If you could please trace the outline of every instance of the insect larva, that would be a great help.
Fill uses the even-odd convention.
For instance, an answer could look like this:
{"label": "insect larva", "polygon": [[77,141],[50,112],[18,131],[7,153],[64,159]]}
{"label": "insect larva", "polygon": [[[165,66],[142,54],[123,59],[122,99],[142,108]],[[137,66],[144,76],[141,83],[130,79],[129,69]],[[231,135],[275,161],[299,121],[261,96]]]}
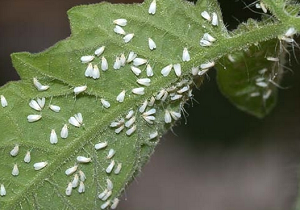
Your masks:
{"label": "insect larva", "polygon": [[72,192],[72,182],[69,182],[67,187],[65,191],[65,194],[68,196],[70,196]]}
{"label": "insect larva", "polygon": [[78,186],[79,182],[79,178],[78,174],[75,174],[73,179],[72,182],[72,188],[76,188]]}
{"label": "insect larva", "polygon": [[173,111],[170,111],[171,117],[175,120],[177,120],[181,118],[181,113]]}
{"label": "insect larva", "polygon": [[106,158],[109,159],[110,159],[115,155],[116,151],[114,149],[110,149]]}
{"label": "insect larva", "polygon": [[40,170],[47,166],[48,164],[48,162],[37,162],[39,163],[34,163],[34,165],[33,165],[35,170]]}
{"label": "insect larva", "polygon": [[136,118],[134,115],[132,118],[128,120],[125,124],[125,127],[129,128],[130,127],[133,125],[134,122],[135,124]]}
{"label": "insect larva", "polygon": [[91,162],[91,158],[86,157],[82,156],[77,156],[77,158],[76,158],[79,163],[87,163]]}
{"label": "insect larva", "polygon": [[110,179],[106,179],[107,185],[107,189],[110,191],[114,190],[113,189],[113,184],[111,180]]}
{"label": "insect larva", "polygon": [[129,54],[126,62],[129,63],[133,61],[137,56],[138,55],[133,52],[130,52]]}
{"label": "insect larva", "polygon": [[102,98],[101,100],[100,98],[101,104],[104,106],[102,107],[109,108],[110,107],[110,103],[106,100]]}
{"label": "insect larva", "polygon": [[83,182],[86,180],[86,177],[83,171],[79,170],[78,174],[79,173],[80,180]]}
{"label": "insect larva", "polygon": [[123,92],[122,90],[116,98],[117,101],[121,103],[124,101],[126,91],[124,89]]}
{"label": "insect larva", "polygon": [[14,176],[18,176],[19,174],[19,170],[17,164],[14,164],[14,166],[12,172],[13,177]]}
{"label": "insect larva", "polygon": [[190,60],[190,56],[187,48],[184,48],[183,51],[182,57],[182,61],[189,61]]}
{"label": "insect larva", "polygon": [[101,69],[104,71],[108,70],[108,64],[107,59],[103,56],[101,60]]}
{"label": "insect larva", "polygon": [[122,168],[122,163],[118,163],[118,164],[115,170],[114,171],[114,172],[117,176],[120,172]]}
{"label": "insect larva", "polygon": [[108,201],[101,205],[101,209],[105,209],[110,205],[111,201],[109,199]]}
{"label": "insect larva", "polygon": [[151,132],[149,136],[150,140],[151,140],[157,137],[158,136],[158,132],[156,131],[152,133]]}
{"label": "insect larva", "polygon": [[148,86],[150,86],[151,80],[152,79],[146,78],[140,78],[142,79],[137,79],[137,83],[141,85]]}
{"label": "insect larva", "polygon": [[201,14],[201,16],[205,19],[210,22],[212,20],[211,17],[207,11],[203,11]]}
{"label": "insect larva", "polygon": [[74,91],[75,95],[79,95],[77,94],[84,92],[87,88],[86,84],[85,86],[81,86],[75,87],[73,91]]}
{"label": "insect larva", "polygon": [[3,95],[0,96],[1,100],[1,104],[3,108],[8,106],[8,103],[6,99]]}
{"label": "insect larva", "polygon": [[118,34],[125,35],[126,33],[123,28],[117,25],[116,26],[114,29],[114,32]]}
{"label": "insect larva", "polygon": [[154,39],[148,38],[148,41],[149,49],[152,50],[156,49],[156,45],[154,41],[152,40]]}
{"label": "insect larva", "polygon": [[97,79],[100,78],[100,72],[98,66],[98,65],[95,64],[93,68],[92,77],[93,79]]}
{"label": "insect larva", "polygon": [[152,77],[153,75],[153,70],[151,66],[149,65],[151,64],[147,64],[146,71],[148,77]]}
{"label": "insect larva", "polygon": [[150,5],[148,11],[148,13],[154,15],[156,12],[156,0],[153,0]]}
{"label": "insect larva", "polygon": [[92,77],[93,70],[93,66],[92,63],[89,63],[86,69],[85,74],[86,77]]}
{"label": "insect larva", "polygon": [[31,159],[31,155],[30,151],[27,151],[25,156],[24,159],[25,164],[26,163],[30,163]]}
{"label": "insect larva", "polygon": [[68,128],[67,124],[65,124],[62,129],[60,134],[61,138],[66,139],[68,136]]}
{"label": "insect larva", "polygon": [[136,125],[133,125],[131,128],[126,131],[126,135],[130,136],[131,135],[136,131]]}
{"label": "insect larva", "polygon": [[121,26],[126,26],[127,24],[127,20],[125,19],[117,19],[112,22],[115,24]]}
{"label": "insect larva", "polygon": [[135,66],[139,66],[144,64],[147,63],[147,59],[139,58],[134,58],[133,61],[133,65]]}
{"label": "insect larva", "polygon": [[121,68],[121,62],[119,57],[117,55],[115,62],[113,66],[114,69],[117,70]]}
{"label": "insect larva", "polygon": [[114,198],[112,202],[112,204],[110,208],[113,210],[117,208],[118,205],[120,200],[118,198]]}
{"label": "insect larva", "polygon": [[133,118],[131,117],[134,115],[134,111],[132,110],[131,109],[125,117],[127,119]]}
{"label": "insect larva", "polygon": [[57,144],[58,142],[57,134],[56,133],[54,129],[51,130],[50,139],[50,143],[53,144]]}
{"label": "insect larva", "polygon": [[171,63],[170,65],[169,65],[165,67],[161,70],[161,74],[165,77],[168,76],[171,71],[171,70],[173,66]]}
{"label": "insect larva", "polygon": [[11,151],[10,150],[10,155],[14,157],[18,155],[19,151],[19,146],[17,143]]}
{"label": "insect larva", "polygon": [[131,69],[133,73],[137,76],[139,76],[141,74],[141,70],[138,68],[134,66],[131,66]]}
{"label": "insect larva", "polygon": [[134,36],[134,33],[130,33],[132,34],[127,34],[127,35],[123,37],[124,42],[127,43],[131,41]]}
{"label": "insect larva", "polygon": [[208,62],[200,65],[200,68],[203,69],[207,69],[213,67],[215,64],[215,62],[211,61],[213,62]]}
{"label": "insect larva", "polygon": [[106,173],[109,173],[107,174],[111,173],[111,172],[113,169],[115,165],[115,161],[113,159],[106,169]]}
{"label": "insect larva", "polygon": [[98,198],[101,199],[108,193],[108,189],[106,189],[98,195]]}
{"label": "insect larva", "polygon": [[45,91],[49,89],[49,86],[45,85],[43,85],[39,82],[37,78],[33,78],[33,81],[34,85],[38,91]]}
{"label": "insect larva", "polygon": [[180,77],[182,73],[181,68],[181,66],[178,62],[178,64],[174,64],[173,66],[175,73],[177,77]]}
{"label": "insect larva", "polygon": [[52,103],[49,107],[51,110],[58,113],[61,109],[59,106],[55,105],[52,105]]}
{"label": "insect larva", "polygon": [[79,193],[84,193],[85,191],[85,186],[83,182],[84,181],[80,181],[79,187],[78,190]]}
{"label": "insect larva", "polygon": [[144,95],[145,94],[144,89],[143,87],[138,87],[140,88],[136,88],[132,89],[132,93],[136,94],[137,95]]}
{"label": "insect larva", "polygon": [[75,171],[76,173],[76,171],[78,167],[76,164],[75,166],[68,168],[65,172],[65,173],[67,176],[72,175]]}
{"label": "insect larva", "polygon": [[40,115],[28,115],[27,118],[28,122],[35,122],[41,119],[43,117]]}
{"label": "insect larva", "polygon": [[1,183],[0,190],[0,196],[2,197],[6,195],[6,190],[4,185],[2,184]]}
{"label": "insect larva", "polygon": [[96,56],[100,56],[104,51],[105,50],[105,46],[101,46],[100,48],[96,49],[94,53]]}
{"label": "insect larva", "polygon": [[171,119],[172,121],[170,113],[168,110],[165,110],[165,112],[164,119],[165,123],[171,123]]}
{"label": "insect larva", "polygon": [[211,22],[213,26],[218,26],[218,21],[219,23],[218,18],[218,17],[216,13],[214,11],[212,14],[212,22]]}
{"label": "insect larva", "polygon": [[94,60],[95,57],[92,55],[86,55],[88,56],[83,56],[80,58],[82,63],[88,63]]}

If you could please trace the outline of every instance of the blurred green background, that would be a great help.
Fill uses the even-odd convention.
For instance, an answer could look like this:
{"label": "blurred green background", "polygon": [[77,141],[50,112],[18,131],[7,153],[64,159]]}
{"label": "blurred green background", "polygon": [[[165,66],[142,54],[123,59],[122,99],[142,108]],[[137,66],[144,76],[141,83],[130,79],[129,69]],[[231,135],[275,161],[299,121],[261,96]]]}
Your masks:
{"label": "blurred green background", "polygon": [[[286,210],[292,209],[297,193],[297,180],[298,166],[300,162],[300,78],[299,65],[292,56],[293,72],[285,75],[283,84],[291,88],[279,91],[279,103],[273,112],[263,120],[257,119],[238,110],[223,97],[218,90],[215,79],[216,74],[215,70],[211,71],[208,78],[200,89],[194,91],[196,101],[191,102],[185,107],[188,112],[187,124],[183,118],[180,126],[176,127],[162,138],[156,152],[140,174],[125,191],[118,209],[125,210]],[[0,0],[0,86],[11,80],[18,80],[19,78],[12,66],[9,55],[13,52],[24,51],[39,52],[49,47],[70,35],[69,25],[66,11],[76,5],[100,2],[97,0]],[[225,22],[230,30],[235,28],[238,23],[250,17],[259,18],[259,15],[244,7],[252,1],[249,1],[220,0]],[[300,61],[300,54],[298,49],[294,52]],[[133,2],[123,0],[110,2]]]}

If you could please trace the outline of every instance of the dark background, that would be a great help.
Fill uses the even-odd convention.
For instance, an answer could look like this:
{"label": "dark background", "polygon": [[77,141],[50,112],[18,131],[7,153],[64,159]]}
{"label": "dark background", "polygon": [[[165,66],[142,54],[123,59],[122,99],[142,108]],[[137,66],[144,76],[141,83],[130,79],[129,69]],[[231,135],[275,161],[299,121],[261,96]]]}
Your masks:
{"label": "dark background", "polygon": [[[210,81],[206,80],[201,89],[195,91],[195,98],[198,102],[186,107],[189,113],[186,125],[183,119],[182,124],[164,136],[151,159],[140,174],[125,192],[119,207],[122,210],[291,210],[297,194],[297,174],[300,161],[300,82],[299,64],[293,61],[293,74],[288,74],[284,79],[284,83],[292,88],[279,91],[279,103],[273,112],[263,120],[259,120],[236,109],[218,91],[215,80],[215,71],[210,71]],[[13,52],[23,51],[38,52],[50,47],[58,41],[69,36],[70,32],[66,11],[76,5],[100,2],[96,0],[0,0],[0,86],[12,80],[20,79],[12,66],[9,55]],[[239,21],[243,21],[250,17],[259,17],[248,9],[242,9],[246,6],[242,1],[222,0],[221,4],[225,21],[230,29],[235,28]],[[297,49],[296,54],[300,61],[300,53]],[[133,1],[109,1],[111,2],[131,2]]]}

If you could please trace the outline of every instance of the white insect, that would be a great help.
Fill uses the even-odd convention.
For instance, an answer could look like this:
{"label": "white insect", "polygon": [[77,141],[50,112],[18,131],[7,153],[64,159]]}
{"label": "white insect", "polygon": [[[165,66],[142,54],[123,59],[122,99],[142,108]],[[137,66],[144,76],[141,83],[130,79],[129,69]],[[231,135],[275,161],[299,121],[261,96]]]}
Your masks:
{"label": "white insect", "polygon": [[202,39],[205,40],[209,41],[210,42],[214,42],[217,40],[208,33],[206,33],[204,34]]}
{"label": "white insect", "polygon": [[30,163],[31,159],[31,155],[30,151],[27,151],[25,156],[24,159],[25,164],[26,163]]}
{"label": "white insect", "polygon": [[272,92],[272,91],[270,88],[268,91],[263,94],[263,99],[266,100],[271,96]]}
{"label": "white insect", "polygon": [[87,88],[86,84],[85,86],[81,86],[75,87],[73,91],[74,91],[75,95],[79,95],[77,94],[84,92]]}
{"label": "white insect", "polygon": [[148,116],[152,115],[156,113],[156,109],[154,108],[153,108],[149,110],[148,111],[143,113],[143,116]]}
{"label": "white insect", "polygon": [[82,156],[77,156],[77,158],[76,158],[79,163],[87,163],[91,162],[91,158],[86,157]]}
{"label": "white insect", "polygon": [[67,187],[65,191],[65,193],[68,197],[69,196],[72,194],[72,182],[69,182]]}
{"label": "white insect", "polygon": [[17,164],[14,164],[14,166],[12,172],[13,177],[14,176],[18,176],[19,174],[19,170]]}
{"label": "white insect", "polygon": [[256,82],[256,85],[260,87],[264,87],[262,88],[268,87],[268,84],[265,82]]}
{"label": "white insect", "polygon": [[100,72],[98,67],[99,66],[95,64],[93,68],[93,70],[92,75],[93,79],[97,79],[100,78]]}
{"label": "white insect", "polygon": [[108,70],[108,64],[107,59],[103,56],[101,60],[101,69],[104,71]]}
{"label": "white insect", "polygon": [[35,87],[36,87],[38,91],[45,91],[49,89],[49,86],[45,85],[43,85],[39,82],[37,78],[33,78],[33,83]]}
{"label": "white insect", "polygon": [[132,34],[127,34],[127,35],[123,37],[124,42],[127,43],[131,41],[134,36],[134,33],[130,33]]}
{"label": "white insect", "polygon": [[133,61],[137,56],[138,55],[133,52],[130,52],[129,54],[126,62],[129,63]]}
{"label": "white insect", "polygon": [[177,94],[171,97],[172,102],[173,101],[177,100],[183,97],[182,96],[182,95]]}
{"label": "white insect", "polygon": [[218,17],[216,13],[214,11],[212,14],[212,22],[211,22],[213,26],[218,26],[218,21],[219,23],[218,18]]}
{"label": "white insect", "polygon": [[107,189],[110,191],[114,190],[113,189],[113,184],[111,180],[107,178],[106,180],[107,184]]}
{"label": "white insect", "polygon": [[120,57],[120,60],[121,66],[125,66],[126,64],[126,58],[123,52]]}
{"label": "white insect", "polygon": [[118,127],[124,124],[125,121],[122,117],[121,120],[112,122],[110,125],[110,127]]}
{"label": "white insect", "polygon": [[70,117],[68,121],[69,121],[69,123],[76,127],[81,127],[79,126],[83,125],[83,118],[81,113],[78,113],[73,116],[75,117]]}
{"label": "white insect", "polygon": [[65,173],[67,176],[72,175],[75,171],[76,173],[76,171],[78,167],[78,165],[74,165],[73,167],[68,168],[65,172]]}
{"label": "white insect", "polygon": [[122,163],[118,163],[117,167],[115,168],[114,172],[117,176],[119,174],[122,168]]}
{"label": "white insect", "polygon": [[[108,191],[106,195],[102,198],[102,201],[106,201],[112,194],[112,191]],[[110,203],[110,200],[109,201]]]}
{"label": "white insect", "polygon": [[205,19],[210,22],[212,20],[211,17],[207,11],[203,11],[201,14],[201,16]]}
{"label": "white insect", "polygon": [[118,34],[125,35],[126,33],[123,28],[117,25],[116,26],[114,29],[114,32]]}
{"label": "white insect", "polygon": [[177,120],[181,118],[181,113],[180,112],[170,111],[171,117],[175,120]]}
{"label": "white insect", "polygon": [[148,13],[154,15],[156,12],[156,0],[153,0],[150,5],[148,11]]}
{"label": "white insect", "polygon": [[130,127],[135,123],[136,119],[136,118],[134,115],[132,118],[128,120],[125,124],[125,127],[129,128]]}
{"label": "white insect", "polygon": [[171,64],[165,67],[161,70],[161,74],[165,77],[168,76],[172,69],[173,65]]}
{"label": "white insect", "polygon": [[211,61],[213,62],[208,62],[200,65],[200,68],[203,69],[207,69],[213,67],[215,64],[215,62]]}
{"label": "white insect", "polygon": [[96,146],[94,146],[96,150],[99,150],[104,148],[107,147],[108,143],[106,142],[101,142],[97,144],[94,145]]}
{"label": "white insect", "polygon": [[160,91],[156,96],[156,100],[161,100],[161,99],[165,93],[166,91],[167,90],[164,89],[160,90]]}
{"label": "white insect", "polygon": [[138,87],[140,88],[136,88],[132,89],[132,93],[136,94],[137,95],[144,95],[145,94],[144,90],[146,90],[142,87]]}
{"label": "white insect", "polygon": [[193,76],[196,76],[198,74],[199,70],[199,66],[195,67],[192,67],[192,68],[191,72]]}
{"label": "white insect", "polygon": [[45,98],[37,98],[37,102],[38,104],[41,108],[42,110],[44,108],[45,102]]}
{"label": "white insect", "polygon": [[17,143],[11,151],[10,150],[10,155],[14,157],[18,155],[19,151],[19,146]]}
{"label": "white insect", "polygon": [[291,37],[297,33],[296,29],[292,27],[290,28],[286,31],[286,32],[284,36],[289,37]]}
{"label": "white insect", "polygon": [[152,40],[154,39],[148,38],[148,41],[149,49],[152,50],[156,49],[156,43]]}
{"label": "white insect", "polygon": [[133,73],[137,76],[139,76],[141,74],[141,70],[138,68],[134,66],[131,66],[131,69]]}
{"label": "white insect", "polygon": [[85,74],[86,77],[92,77],[93,70],[93,66],[92,63],[89,63],[86,69]]}
{"label": "white insect", "polygon": [[182,60],[185,61],[189,61],[190,59],[190,55],[187,48],[185,48],[183,49]]}
{"label": "white insect", "polygon": [[251,92],[250,97],[256,97],[260,96],[260,93],[258,92],[253,92],[255,93],[252,93]]}
{"label": "white insect", "polygon": [[204,39],[201,39],[200,41],[200,45],[204,47],[208,47],[212,45],[212,43],[211,42]]}
{"label": "white insect", "polygon": [[112,204],[110,208],[113,210],[117,208],[118,205],[120,200],[118,198],[114,198],[112,202]]}
{"label": "white insect", "polygon": [[95,57],[92,55],[88,55],[86,56],[82,56],[81,58],[81,62],[84,63],[88,63],[94,60]]}
{"label": "white insect", "polygon": [[108,189],[106,189],[98,195],[99,200],[100,199],[104,199],[102,198],[108,193]]}
{"label": "white insect", "polygon": [[137,83],[141,85],[148,86],[150,86],[151,80],[152,79],[146,78],[139,78],[141,79],[137,79]]}
{"label": "white insect", "polygon": [[153,75],[153,70],[151,66],[149,65],[151,64],[147,64],[146,71],[148,77],[152,77]]}
{"label": "white insect", "polygon": [[0,96],[1,100],[1,104],[3,108],[8,106],[8,103],[6,99],[3,95]]}
{"label": "white insect", "polygon": [[58,142],[57,134],[56,133],[54,129],[51,130],[50,139],[50,143],[53,144],[57,144]]}
{"label": "white insect", "polygon": [[40,170],[47,166],[48,164],[48,162],[37,162],[39,163],[34,163],[34,165],[33,165],[35,170]]}
{"label": "white insect", "polygon": [[115,133],[118,134],[124,129],[124,125],[121,125],[121,126],[116,129],[115,128]]}
{"label": "white insect", "polygon": [[49,108],[53,111],[58,113],[61,109],[59,106],[55,105],[50,105]]}
{"label": "white insect", "polygon": [[156,113],[156,109],[152,108],[154,109],[147,110],[149,111],[143,113],[142,116],[146,122],[150,123],[148,124],[152,124],[155,122],[153,122],[156,118],[153,116],[152,115]]}
{"label": "white insect", "polygon": [[182,73],[181,68],[181,66],[178,62],[178,64],[174,64],[173,66],[175,73],[177,77],[180,77]]}
{"label": "white insect", "polygon": [[229,61],[233,63],[234,62],[236,61],[234,57],[232,56],[234,55],[228,54],[228,56],[227,56]]}
{"label": "white insect", "polygon": [[131,117],[134,115],[134,111],[132,110],[131,109],[125,117],[127,119],[133,118]]}
{"label": "white insect", "polygon": [[116,151],[114,149],[110,149],[106,158],[109,159],[110,159],[115,155]]}
{"label": "white insect", "polygon": [[120,92],[116,98],[117,101],[121,103],[123,102],[125,97],[126,91],[124,90]]}
{"label": "white insect", "polygon": [[4,185],[2,184],[1,183],[0,190],[0,196],[2,197],[6,195],[6,190]]}
{"label": "white insect", "polygon": [[41,119],[43,117],[40,115],[28,115],[27,118],[28,122],[35,122]]}
{"label": "white insect", "polygon": [[156,131],[152,133],[151,132],[149,136],[150,140],[154,139],[158,136],[158,132]]}
{"label": "white insect", "polygon": [[148,106],[153,106],[155,102],[155,98],[152,96],[149,101],[148,104]]}
{"label": "white insect", "polygon": [[265,3],[260,2],[260,8],[264,11],[262,12],[267,13],[267,9],[264,4]]}
{"label": "white insect", "polygon": [[169,93],[166,91],[161,99],[161,101],[165,101],[167,98]]}
{"label": "white insect", "polygon": [[115,161],[113,159],[106,169],[106,173],[110,174],[113,169],[115,165]]}
{"label": "white insect", "polygon": [[189,85],[185,86],[177,91],[177,93],[181,94],[189,90],[191,88],[188,86]]}
{"label": "white insect", "polygon": [[104,51],[105,50],[105,46],[101,46],[100,48],[96,49],[94,53],[96,56],[100,56]]}
{"label": "white insect", "polygon": [[112,22],[115,24],[121,26],[126,26],[127,24],[127,20],[125,19],[117,19]]}
{"label": "white insect", "polygon": [[279,62],[279,58],[275,57],[267,57],[266,59],[269,61],[275,62]]}
{"label": "white insect", "polygon": [[80,180],[83,182],[86,180],[86,177],[83,171],[79,170],[78,174],[79,173]]}
{"label": "white insect", "polygon": [[62,137],[60,138],[66,139],[68,136],[68,127],[66,123],[61,130],[60,136]]}
{"label": "white insect", "polygon": [[110,103],[106,100],[102,98],[101,100],[100,98],[101,104],[104,106],[102,107],[109,108],[110,107]]}
{"label": "white insect", "polygon": [[78,190],[79,193],[84,193],[85,191],[85,186],[83,182],[84,181],[80,181],[79,187]]}
{"label": "white insect", "polygon": [[204,69],[198,72],[199,77],[200,76],[201,76],[207,73],[209,69]]}
{"label": "white insect", "polygon": [[79,178],[78,174],[75,174],[73,179],[72,182],[72,187],[75,188],[78,186],[79,182]]}
{"label": "white insect", "polygon": [[165,110],[165,112],[164,119],[165,123],[171,123],[172,119],[171,118],[170,112],[167,110]]}
{"label": "white insect", "polygon": [[101,205],[100,207],[102,210],[105,209],[110,205],[111,201],[109,199],[108,201]]}
{"label": "white insect", "polygon": [[133,125],[131,128],[126,131],[126,135],[130,136],[131,135],[135,132],[137,127],[135,126],[137,125]]}
{"label": "white insect", "polygon": [[120,57],[117,56],[115,62],[113,66],[114,69],[117,70],[121,68],[121,64]]}
{"label": "white insect", "polygon": [[[140,107],[139,110],[140,114],[141,113],[145,112],[146,107],[147,109],[148,102],[146,99]],[[126,127],[127,127],[127,126],[126,125]],[[130,126],[129,125],[129,127],[130,127]]]}
{"label": "white insect", "polygon": [[144,64],[147,63],[147,59],[141,58],[134,58],[133,61],[133,65],[135,66],[139,66]]}

